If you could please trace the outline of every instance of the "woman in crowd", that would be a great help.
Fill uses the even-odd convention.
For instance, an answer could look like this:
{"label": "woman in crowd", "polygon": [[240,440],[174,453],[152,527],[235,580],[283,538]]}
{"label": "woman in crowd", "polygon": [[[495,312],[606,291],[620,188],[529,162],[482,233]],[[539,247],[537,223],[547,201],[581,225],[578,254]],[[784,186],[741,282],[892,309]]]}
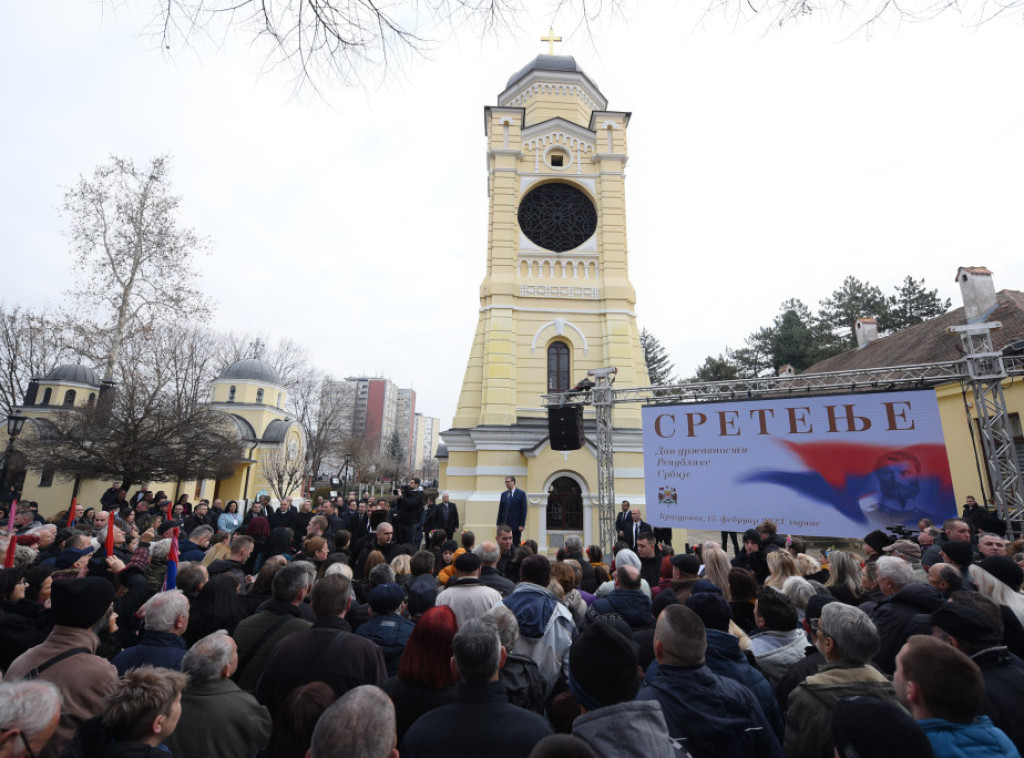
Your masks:
{"label": "woman in crowd", "polygon": [[242,588],[238,573],[227,572],[212,577],[203,588],[191,608],[188,625],[183,637],[190,646],[202,638],[220,629],[225,629],[229,635],[233,634],[237,623],[249,615],[240,595]]}
{"label": "woman in crowd", "polygon": [[730,559],[725,551],[717,547],[710,547],[702,551],[702,557],[705,567],[704,578],[721,589],[726,600],[730,602],[731,598],[729,576],[731,569]]}
{"label": "woman in crowd", "polygon": [[1014,654],[1020,656],[1024,651],[1024,597],[1019,590],[1024,579],[1024,571],[1010,558],[1003,556],[991,556],[969,567],[968,571],[975,582],[979,593],[989,598],[999,605],[1004,624],[1004,642]]}
{"label": "woman in crowd", "polygon": [[218,530],[224,532],[233,533],[241,524],[241,517],[238,512],[238,504],[236,500],[230,500],[226,505],[224,511],[218,519]]}
{"label": "woman in crowd", "polygon": [[871,614],[875,607],[886,600],[886,597],[879,588],[876,562],[868,561],[865,564],[861,573],[861,586],[862,590],[858,606],[866,613]]}
{"label": "woman in crowd", "polygon": [[286,697],[277,711],[267,746],[256,753],[256,758],[293,758],[297,756],[304,756],[310,747],[312,735],[316,724],[323,712],[337,699],[334,690],[327,684],[317,681],[297,687]]}
{"label": "woman in crowd", "polygon": [[769,575],[763,585],[780,591],[786,579],[799,575],[795,561],[789,553],[783,550],[777,550],[766,555],[769,571]]}
{"label": "woman in crowd", "polygon": [[271,530],[270,535],[265,544],[254,566],[254,570],[258,571],[266,560],[272,557],[279,555],[284,556],[286,561],[290,561],[291,557],[291,546],[293,537],[293,533],[291,529],[287,527],[276,527]]}
{"label": "woman in crowd", "polygon": [[459,628],[454,613],[448,606],[436,606],[426,611],[417,622],[402,655],[397,677],[392,677],[386,681],[383,688],[394,703],[396,712],[398,744],[402,743],[406,732],[416,719],[435,708],[453,702],[457,678],[451,669],[452,641]]}
{"label": "woman in crowd", "polygon": [[253,574],[257,573],[256,562],[259,561],[270,535],[270,528],[268,519],[263,516],[254,516],[246,527],[246,534],[254,539],[254,547],[246,564],[245,570],[247,574]]}
{"label": "woman in crowd", "polygon": [[578,589],[576,581],[576,574],[566,561],[556,561],[551,564],[551,581],[556,583],[562,590],[565,602],[571,612],[577,628],[582,628],[587,606]]}
{"label": "woman in crowd", "polygon": [[734,621],[743,631],[749,633],[757,628],[753,613],[754,602],[756,598],[757,586],[755,575],[749,569],[739,568],[732,568],[729,573],[728,578],[731,599],[729,603]]}
{"label": "woman in crowd", "polygon": [[834,598],[849,605],[859,605],[862,593],[860,562],[855,554],[845,551],[832,551],[828,554],[829,568],[829,577],[825,584]]}
{"label": "woman in crowd", "polygon": [[317,536],[307,539],[304,544],[302,550],[296,557],[297,560],[303,560],[311,563],[316,567],[318,577],[322,575],[329,552],[329,546],[326,539],[322,537]]}
{"label": "woman in crowd", "polygon": [[263,565],[242,601],[247,610],[247,615],[251,615],[263,603],[271,599],[273,578],[281,568],[288,563],[284,556],[279,555],[271,558]]}
{"label": "woman in crowd", "polygon": [[410,565],[411,560],[411,556],[403,553],[392,559],[390,565],[395,574],[395,581],[405,589],[413,578]]}
{"label": "woman in crowd", "polygon": [[81,518],[77,522],[77,527],[83,531],[87,531],[93,528],[95,512],[95,508],[91,507],[84,508]]}

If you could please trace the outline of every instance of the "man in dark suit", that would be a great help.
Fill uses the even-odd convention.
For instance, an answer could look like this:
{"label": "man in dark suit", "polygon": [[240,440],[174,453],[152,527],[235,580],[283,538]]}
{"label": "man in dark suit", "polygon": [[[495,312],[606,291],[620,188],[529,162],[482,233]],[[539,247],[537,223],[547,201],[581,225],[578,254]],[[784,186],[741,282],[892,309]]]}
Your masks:
{"label": "man in dark suit", "polygon": [[501,494],[496,525],[508,524],[512,529],[513,543],[516,547],[521,544],[523,530],[525,526],[527,511],[527,501],[525,492],[515,487],[516,481],[514,476],[508,475],[505,479],[506,491]]}
{"label": "man in dark suit", "polygon": [[444,529],[448,539],[453,539],[455,533],[459,527],[459,517],[457,505],[450,502],[449,494],[446,492],[441,494],[441,502],[434,505],[428,514],[425,529],[428,534],[435,529]]}
{"label": "man in dark suit", "polygon": [[625,539],[630,549],[636,552],[637,546],[637,538],[642,534],[649,532],[653,533],[652,527],[646,522],[642,520],[639,508],[632,508],[630,512],[631,516],[631,520],[627,525]]}
{"label": "man in dark suit", "polygon": [[616,517],[615,524],[617,539],[622,540],[626,540],[626,533],[632,520],[630,508],[630,504],[628,500],[622,500],[621,511]]}

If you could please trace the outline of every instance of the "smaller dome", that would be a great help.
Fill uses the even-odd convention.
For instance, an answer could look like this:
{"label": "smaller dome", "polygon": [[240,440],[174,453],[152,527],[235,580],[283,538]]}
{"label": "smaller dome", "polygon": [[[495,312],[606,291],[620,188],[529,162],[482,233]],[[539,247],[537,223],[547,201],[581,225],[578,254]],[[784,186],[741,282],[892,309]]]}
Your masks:
{"label": "smaller dome", "polygon": [[219,379],[231,379],[245,381],[256,381],[279,385],[280,379],[276,371],[267,363],[258,359],[243,359],[228,366],[220,375]]}
{"label": "smaller dome", "polygon": [[51,371],[44,377],[42,381],[55,383],[62,382],[70,382],[86,384],[98,387],[100,386],[100,380],[94,370],[86,366],[78,364],[66,364],[57,367]]}
{"label": "smaller dome", "polygon": [[286,435],[290,425],[282,420],[273,420],[267,426],[263,434],[262,441],[268,443],[279,443],[284,441]]}
{"label": "smaller dome", "polygon": [[543,71],[559,71],[584,73],[572,56],[546,55],[538,55],[538,56],[512,76],[508,81],[506,89],[510,87],[527,76],[531,72],[536,70]]}

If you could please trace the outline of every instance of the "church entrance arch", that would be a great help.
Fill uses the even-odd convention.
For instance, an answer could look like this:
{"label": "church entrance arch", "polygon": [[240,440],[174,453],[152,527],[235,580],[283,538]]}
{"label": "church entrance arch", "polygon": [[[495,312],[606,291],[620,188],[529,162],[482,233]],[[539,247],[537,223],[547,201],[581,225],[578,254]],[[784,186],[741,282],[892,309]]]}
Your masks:
{"label": "church entrance arch", "polygon": [[580,483],[575,479],[568,476],[559,476],[549,485],[546,514],[546,527],[548,531],[583,531],[583,497]]}

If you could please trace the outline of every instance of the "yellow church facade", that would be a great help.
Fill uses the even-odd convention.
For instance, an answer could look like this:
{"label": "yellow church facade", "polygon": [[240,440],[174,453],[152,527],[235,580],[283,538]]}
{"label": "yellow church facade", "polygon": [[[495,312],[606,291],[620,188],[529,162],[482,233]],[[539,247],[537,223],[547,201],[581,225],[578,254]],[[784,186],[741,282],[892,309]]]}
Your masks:
{"label": "yellow church facade", "polygon": [[[154,492],[162,490],[173,499],[185,493],[193,503],[201,498],[239,501],[239,505],[265,494],[277,501],[277,493],[269,480],[287,471],[286,494],[294,497],[300,493],[303,483],[302,472],[307,439],[302,426],[286,416],[287,392],[273,368],[261,360],[247,359],[235,363],[224,370],[212,384],[208,406],[224,414],[224,420],[237,434],[243,452],[230,475],[217,480],[148,482],[148,488]],[[22,435],[43,433],[52,416],[71,406],[83,406],[97,402],[103,384],[90,367],[70,364],[58,367],[34,382],[18,412],[27,418]],[[75,491],[75,481],[35,470],[18,470],[16,454],[8,474],[10,482],[21,477],[21,500],[39,502],[41,515],[49,516],[68,508]],[[82,480],[77,483],[77,498],[81,505],[98,507],[102,495],[114,480]],[[131,482],[129,496],[139,488],[140,482]],[[4,427],[0,441],[6,447],[8,433]]]}
{"label": "yellow church facade", "polygon": [[[530,504],[524,538],[536,539],[543,550],[558,548],[567,534],[579,534],[588,543],[599,541],[596,449],[590,440],[577,451],[562,452],[551,449],[543,393],[573,388],[592,369],[617,367],[616,388],[649,385],[635,315],[636,295],[628,276],[625,181],[630,113],[610,110],[606,98],[570,56],[540,55],[512,77],[494,105],[484,108],[489,204],[487,266],[481,289],[479,319],[452,428],[442,433],[441,486],[463,508],[465,527],[487,536],[492,534],[505,476],[512,474]],[[645,512],[640,407],[626,404],[613,410],[616,501],[626,499]],[[592,408],[584,415],[589,439],[596,437]]]}

